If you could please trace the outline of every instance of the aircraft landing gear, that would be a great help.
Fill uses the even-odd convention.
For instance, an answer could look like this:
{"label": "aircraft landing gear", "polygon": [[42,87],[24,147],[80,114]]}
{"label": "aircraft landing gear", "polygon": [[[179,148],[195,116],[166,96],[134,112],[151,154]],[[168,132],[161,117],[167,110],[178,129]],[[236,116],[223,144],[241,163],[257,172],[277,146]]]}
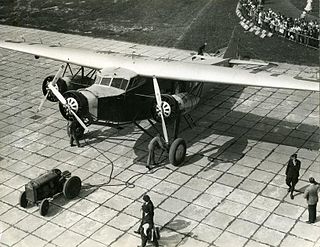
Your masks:
{"label": "aircraft landing gear", "polygon": [[176,138],[170,146],[169,151],[169,160],[172,165],[177,166],[181,165],[183,162],[186,156],[186,149],[187,149],[185,140],[181,138]]}

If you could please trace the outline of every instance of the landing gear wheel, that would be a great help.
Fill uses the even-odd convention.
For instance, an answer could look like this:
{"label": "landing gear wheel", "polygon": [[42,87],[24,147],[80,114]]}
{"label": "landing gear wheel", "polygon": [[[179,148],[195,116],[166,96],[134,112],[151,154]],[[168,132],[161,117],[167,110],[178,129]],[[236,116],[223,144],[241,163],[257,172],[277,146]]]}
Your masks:
{"label": "landing gear wheel", "polygon": [[186,155],[186,143],[182,138],[178,138],[174,140],[174,141],[171,145],[169,151],[169,160],[172,165],[177,166],[178,166],[183,163],[184,160]]}
{"label": "landing gear wheel", "polygon": [[72,176],[64,183],[63,188],[63,192],[64,196],[68,199],[72,199],[76,197],[79,193],[81,189],[81,179],[77,176]]}
{"label": "landing gear wheel", "polygon": [[26,198],[26,193],[25,191],[20,194],[19,203],[22,208],[27,208],[28,202]]}
{"label": "landing gear wheel", "polygon": [[47,215],[49,208],[49,200],[47,199],[45,199],[41,201],[40,206],[40,215],[43,216]]}

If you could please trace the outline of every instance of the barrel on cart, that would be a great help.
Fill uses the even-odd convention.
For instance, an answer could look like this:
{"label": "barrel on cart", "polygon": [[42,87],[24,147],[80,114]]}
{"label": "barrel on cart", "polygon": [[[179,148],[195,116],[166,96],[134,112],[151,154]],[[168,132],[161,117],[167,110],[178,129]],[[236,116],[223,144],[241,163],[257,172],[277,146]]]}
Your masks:
{"label": "barrel on cart", "polygon": [[81,189],[81,179],[77,176],[71,176],[71,172],[67,171],[62,172],[58,169],[53,169],[49,171],[32,180],[25,185],[25,191],[21,192],[19,203],[21,207],[26,208],[30,205],[39,205],[40,213],[43,217],[47,214],[49,209],[49,201],[58,195],[62,193],[67,199],[71,199],[77,197]]}

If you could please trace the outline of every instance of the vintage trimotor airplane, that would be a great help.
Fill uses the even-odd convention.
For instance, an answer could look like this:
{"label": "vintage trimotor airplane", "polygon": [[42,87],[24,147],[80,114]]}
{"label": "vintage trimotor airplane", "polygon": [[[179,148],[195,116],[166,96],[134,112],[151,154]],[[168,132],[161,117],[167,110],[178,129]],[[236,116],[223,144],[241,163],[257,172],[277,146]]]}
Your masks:
{"label": "vintage trimotor airplane", "polygon": [[[196,107],[200,100],[203,83],[220,83],[303,90],[320,91],[318,81],[305,80],[281,75],[273,76],[266,74],[261,75],[238,69],[227,67],[239,63],[266,65],[259,62],[243,61],[214,57],[205,60],[200,56],[195,56],[196,60],[187,62],[164,59],[156,59],[128,54],[121,54],[108,51],[99,51],[53,46],[35,43],[29,43],[7,40],[9,41],[0,41],[0,48],[9,49],[34,55],[36,58],[43,57],[66,63],[66,66],[62,65],[55,76],[49,75],[43,82],[42,89],[45,97],[40,104],[39,111],[46,99],[60,102],[59,106],[61,114],[68,120],[77,119],[86,132],[91,124],[114,125],[133,123],[146,132],[137,122],[146,119],[152,124],[152,119],[161,122],[164,140],[167,144],[170,162],[174,165],[180,165],[184,160],[186,153],[186,143],[182,138],[178,138],[180,118]],[[174,131],[173,138],[169,139],[166,124],[170,120],[174,121]],[[75,74],[70,65],[81,66]],[[65,76],[69,68],[71,75]]]}

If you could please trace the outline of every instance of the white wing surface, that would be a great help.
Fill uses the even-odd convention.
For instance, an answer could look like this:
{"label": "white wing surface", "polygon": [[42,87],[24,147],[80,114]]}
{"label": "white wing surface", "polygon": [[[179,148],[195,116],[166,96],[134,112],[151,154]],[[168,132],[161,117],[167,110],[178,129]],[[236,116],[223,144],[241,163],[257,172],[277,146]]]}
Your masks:
{"label": "white wing surface", "polygon": [[239,69],[203,64],[184,62],[180,61],[153,59],[144,57],[113,53],[106,51],[98,51],[75,48],[56,46],[51,46],[34,43],[23,43],[11,41],[0,41],[0,48],[9,49],[37,56],[68,63],[96,69],[112,67],[122,67],[133,71],[142,76],[176,80],[183,81],[195,81],[213,83],[220,83],[238,85],[244,85],[264,87],[293,89],[313,91],[320,91],[319,81],[305,80],[297,79],[283,75],[277,75],[273,76],[265,72],[253,73]]}

